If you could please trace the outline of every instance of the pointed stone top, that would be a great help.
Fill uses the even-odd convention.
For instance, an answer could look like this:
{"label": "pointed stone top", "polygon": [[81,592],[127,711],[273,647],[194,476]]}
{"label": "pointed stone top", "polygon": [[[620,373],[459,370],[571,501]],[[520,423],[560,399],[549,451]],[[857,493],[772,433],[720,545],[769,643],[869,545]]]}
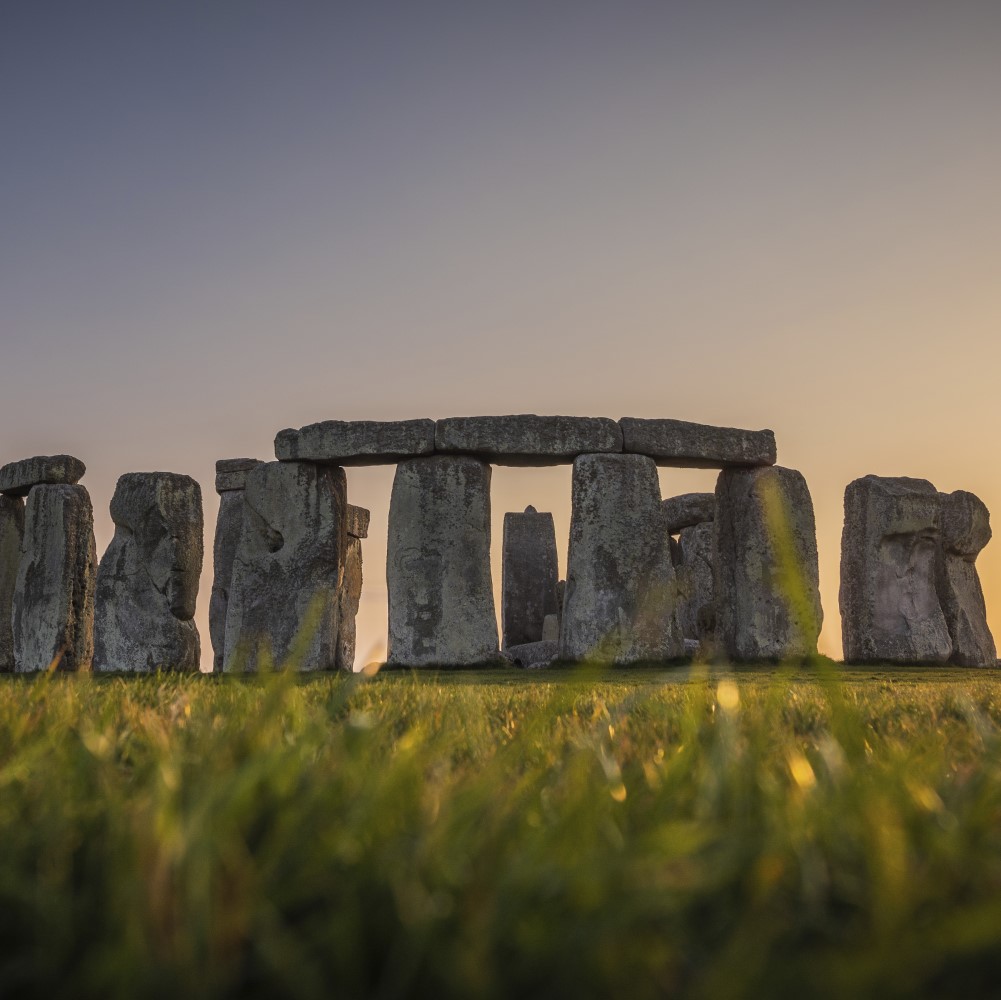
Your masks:
{"label": "pointed stone top", "polygon": [[524,513],[529,514],[533,514],[537,513],[536,508],[532,505],[528,505],[525,509]]}

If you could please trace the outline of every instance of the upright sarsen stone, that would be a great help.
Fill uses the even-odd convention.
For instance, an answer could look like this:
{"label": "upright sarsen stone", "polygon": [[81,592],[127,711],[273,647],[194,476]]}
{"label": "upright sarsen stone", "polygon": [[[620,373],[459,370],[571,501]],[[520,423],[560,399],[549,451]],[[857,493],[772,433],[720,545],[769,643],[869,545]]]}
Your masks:
{"label": "upright sarsen stone", "polygon": [[539,513],[531,505],[522,513],[506,513],[504,517],[502,567],[502,648],[543,640],[543,622],[547,616],[558,614],[557,601],[558,567],[554,521],[551,512]]}
{"label": "upright sarsen stone", "polygon": [[61,671],[88,669],[92,662],[96,557],[91,500],[85,487],[78,485],[40,485],[31,489],[26,503],[24,534],[13,607],[12,624],[16,671],[23,672],[45,670],[55,663]]}
{"label": "upright sarsen stone", "polygon": [[209,629],[213,652],[213,672],[221,672],[224,666],[226,621],[233,564],[242,528],[244,504],[243,496],[248,474],[262,463],[257,459],[237,458],[216,461],[216,489],[220,497],[213,546],[213,580],[209,605]]}
{"label": "upright sarsen stone", "polygon": [[247,474],[241,534],[233,565],[226,622],[224,670],[256,670],[263,659],[270,657],[276,667],[285,665],[302,670],[328,669],[336,666],[338,625],[338,593],[344,569],[346,548],[346,485],[344,469],[301,462],[272,462],[259,465]]}
{"label": "upright sarsen stone", "polygon": [[941,529],[941,503],[938,491],[928,480],[869,476],[850,482],[845,493],[845,519],[842,540],[840,602],[845,662],[946,663],[952,654],[952,642],[936,588],[936,561]]}
{"label": "upright sarsen stone", "polygon": [[0,495],[0,672],[10,672],[14,670],[14,648],[12,626],[13,603],[24,531],[24,501],[17,497]]}
{"label": "upright sarsen stone", "polygon": [[987,622],[985,601],[975,562],[978,555],[992,537],[989,512],[985,504],[971,492],[957,491],[951,494],[940,494],[942,515],[941,531],[936,563],[937,590],[953,647],[950,662],[966,666],[994,666],[998,660],[995,642]]}
{"label": "upright sarsen stone", "polygon": [[499,654],[490,565],[490,465],[469,456],[431,456],[404,461],[397,466],[390,504],[387,562],[389,613],[388,662],[410,666],[466,666],[494,660]]}
{"label": "upright sarsen stone", "polygon": [[356,650],[356,621],[363,584],[361,539],[367,537],[370,513],[367,509],[348,504],[346,521],[347,543],[344,572],[338,596],[338,606],[339,622],[336,663],[339,669],[351,672],[353,668]]}
{"label": "upright sarsen stone", "polygon": [[775,466],[761,468],[724,470],[717,481],[714,550],[714,574],[717,641],[725,654],[735,661],[777,660],[815,655],[823,616],[819,592],[819,576],[814,509],[805,478],[795,470]]}
{"label": "upright sarsen stone", "polygon": [[581,455],[574,463],[570,538],[559,655],[561,659],[574,660],[588,659],[615,664],[672,659],[684,655],[684,644],[676,618],[677,585],[669,548],[670,537],[666,531],[656,467],[653,459],[638,455]]}
{"label": "upright sarsen stone", "polygon": [[203,560],[203,518],[201,488],[192,477],[170,473],[129,473],[119,478],[110,508],[116,532],[100,563],[97,576],[94,636],[94,669],[99,671],[150,672],[157,670],[198,671],[200,662],[200,639],[193,620]]}

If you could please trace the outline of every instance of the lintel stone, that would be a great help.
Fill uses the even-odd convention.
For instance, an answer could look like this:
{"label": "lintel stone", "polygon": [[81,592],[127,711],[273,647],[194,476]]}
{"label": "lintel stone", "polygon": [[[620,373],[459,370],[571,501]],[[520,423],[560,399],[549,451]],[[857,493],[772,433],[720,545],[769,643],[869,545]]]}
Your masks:
{"label": "lintel stone", "polygon": [[625,417],[618,421],[622,431],[623,452],[648,455],[660,466],[707,468],[770,466],[776,463],[776,447],[774,433],[770,430],[755,431],[708,425],[670,419],[649,419]]}
{"label": "lintel stone", "polygon": [[430,455],[434,450],[435,424],[432,419],[392,421],[351,421],[331,420],[305,426],[299,429],[286,429],[279,432],[275,440],[275,456],[280,461],[308,461],[339,466],[356,466],[390,464],[409,458]]}
{"label": "lintel stone", "polygon": [[437,420],[435,434],[435,449],[438,453],[473,454],[496,465],[515,466],[542,466],[572,463],[578,455],[590,453],[618,453],[622,451],[622,435],[614,419],[599,417],[540,416],[532,414],[521,415],[456,417]]}
{"label": "lintel stone", "polygon": [[32,487],[40,485],[72,485],[78,483],[86,471],[84,463],[75,457],[66,455],[38,456],[6,464],[0,468],[0,494],[23,497],[27,495]]}

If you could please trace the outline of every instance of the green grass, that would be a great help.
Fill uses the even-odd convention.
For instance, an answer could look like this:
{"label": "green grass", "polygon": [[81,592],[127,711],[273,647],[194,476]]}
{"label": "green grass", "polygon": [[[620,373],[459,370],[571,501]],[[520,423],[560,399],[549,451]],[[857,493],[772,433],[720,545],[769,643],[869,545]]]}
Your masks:
{"label": "green grass", "polygon": [[612,673],[381,675],[371,680],[283,675],[257,681],[212,677],[4,679],[0,686],[0,996],[591,997],[996,996],[1001,979],[1001,678],[997,671],[843,671],[623,672]]}

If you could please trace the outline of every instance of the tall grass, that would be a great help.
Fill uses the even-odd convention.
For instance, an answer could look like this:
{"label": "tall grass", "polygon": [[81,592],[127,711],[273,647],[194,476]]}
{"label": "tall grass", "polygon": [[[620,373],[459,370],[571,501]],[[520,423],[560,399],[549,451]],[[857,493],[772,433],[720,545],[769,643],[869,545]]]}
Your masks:
{"label": "tall grass", "polygon": [[948,683],[911,673],[830,675],[772,674],[557,674],[545,678],[383,675],[371,680],[327,676],[91,678],[54,676],[0,685],[0,996],[567,996],[690,997],[992,995],[1001,974],[1001,687],[996,673],[952,673]]}

